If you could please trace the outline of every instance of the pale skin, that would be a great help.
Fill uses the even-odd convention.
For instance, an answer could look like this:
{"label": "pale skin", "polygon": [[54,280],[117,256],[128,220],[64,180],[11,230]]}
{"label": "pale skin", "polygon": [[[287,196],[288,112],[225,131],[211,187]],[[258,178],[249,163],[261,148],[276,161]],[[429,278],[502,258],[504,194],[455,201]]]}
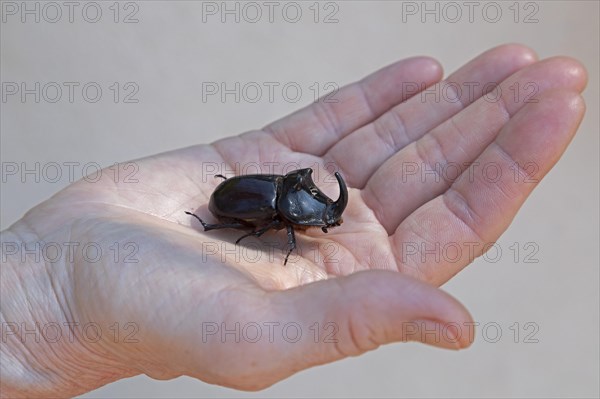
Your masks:
{"label": "pale skin", "polygon": [[[1,235],[4,243],[64,242],[97,243],[107,251],[101,260],[91,263],[77,250],[73,258],[50,263],[12,255],[2,265],[1,322],[28,326],[97,324],[103,331],[97,342],[85,338],[76,327],[72,340],[63,326],[62,338],[52,343],[18,329],[2,338],[2,393],[5,397],[75,396],[125,377],[141,374],[164,380],[186,375],[211,383],[244,390],[261,390],[303,369],[363,353],[384,344],[410,340],[450,349],[466,348],[474,338],[465,328],[473,319],[457,300],[438,288],[466,266],[505,231],[535,185],[555,165],[573,137],[586,109],[580,94],[587,82],[585,68],[572,58],[555,57],[539,61],[533,51],[521,45],[504,45],[485,52],[445,78],[438,62],[428,57],[406,58],[338,91],[335,103],[318,102],[258,130],[230,137],[209,145],[198,145],[134,161],[138,168],[133,184],[106,172],[98,182],[78,181],[34,208]],[[300,251],[284,268],[286,231],[266,233],[261,239],[247,238],[259,260],[220,251],[236,249],[233,243],[244,232],[228,230],[204,232],[196,220],[183,212],[192,211],[214,223],[205,205],[220,180],[207,175],[201,164],[263,163],[337,166],[349,186],[349,201],[343,224],[326,234],[317,229],[296,233]],[[420,95],[403,82],[473,87],[472,96],[465,89],[459,101]],[[451,164],[466,165],[460,178],[406,173],[405,165]],[[452,259],[421,256],[419,249],[435,243],[467,245],[474,250]],[[252,342],[257,330],[248,330],[237,343],[234,334],[221,336],[222,322],[230,331],[236,326],[264,326],[262,339]],[[478,166],[494,163],[502,172],[497,182],[481,177]],[[481,88],[490,82],[499,82],[502,95],[497,101],[482,96]],[[321,178],[315,183],[333,198],[337,198],[336,183]],[[515,95],[514,84],[522,88],[532,81],[536,89],[534,101],[528,95],[531,89]],[[284,340],[281,329],[288,322],[302,327],[300,336],[292,329]],[[126,243],[134,243],[136,264],[127,261]],[[114,252],[107,249],[116,242],[123,251],[115,263]],[[445,332],[435,335],[418,333],[424,329]],[[268,325],[275,331],[272,341],[267,338]],[[529,163],[536,169],[514,169]],[[260,245],[268,240],[278,242],[270,247]],[[333,331],[335,343],[324,338]],[[132,331],[135,342],[125,339]]]}

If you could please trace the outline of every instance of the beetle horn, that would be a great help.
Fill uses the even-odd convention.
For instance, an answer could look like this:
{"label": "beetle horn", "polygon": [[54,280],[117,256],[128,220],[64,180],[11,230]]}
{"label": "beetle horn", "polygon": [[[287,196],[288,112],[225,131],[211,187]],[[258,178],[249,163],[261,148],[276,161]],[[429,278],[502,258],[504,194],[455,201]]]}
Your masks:
{"label": "beetle horn", "polygon": [[348,199],[348,192],[347,187],[343,179],[340,174],[341,173],[336,172],[335,175],[339,185],[340,192],[339,196],[337,200],[334,204],[334,213],[337,217],[341,217],[341,216],[347,205]]}

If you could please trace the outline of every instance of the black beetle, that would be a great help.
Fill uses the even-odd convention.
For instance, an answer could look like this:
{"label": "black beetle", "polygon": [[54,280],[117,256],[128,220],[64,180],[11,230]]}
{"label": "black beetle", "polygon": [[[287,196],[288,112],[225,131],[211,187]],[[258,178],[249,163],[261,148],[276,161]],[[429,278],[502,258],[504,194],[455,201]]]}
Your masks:
{"label": "black beetle", "polygon": [[226,178],[221,175],[215,176],[225,179],[215,190],[210,197],[209,210],[222,223],[216,224],[208,224],[191,212],[184,212],[198,219],[206,231],[225,228],[253,228],[253,230],[237,239],[236,244],[246,237],[251,236],[259,237],[270,229],[287,229],[289,249],[284,262],[286,266],[290,254],[296,247],[294,228],[305,229],[309,227],[320,227],[326,234],[329,227],[339,226],[342,222],[342,214],[347,204],[348,194],[346,184],[339,173],[334,173],[340,188],[338,201],[333,201],[317,188],[312,179],[312,168],[306,168],[293,171],[285,175],[256,174]]}

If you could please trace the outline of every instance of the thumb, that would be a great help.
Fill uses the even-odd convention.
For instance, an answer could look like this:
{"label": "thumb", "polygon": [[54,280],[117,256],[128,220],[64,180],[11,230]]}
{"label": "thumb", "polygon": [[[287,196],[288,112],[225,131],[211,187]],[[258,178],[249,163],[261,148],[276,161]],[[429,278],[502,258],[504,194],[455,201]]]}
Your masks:
{"label": "thumb", "polygon": [[334,361],[349,356],[356,356],[385,344],[402,341],[417,341],[443,348],[459,349],[469,346],[473,339],[472,319],[467,310],[456,300],[438,288],[397,272],[370,270],[322,281],[275,293],[276,307],[288,317],[292,317],[310,330],[309,339],[300,341],[288,355],[296,359],[301,369]]}

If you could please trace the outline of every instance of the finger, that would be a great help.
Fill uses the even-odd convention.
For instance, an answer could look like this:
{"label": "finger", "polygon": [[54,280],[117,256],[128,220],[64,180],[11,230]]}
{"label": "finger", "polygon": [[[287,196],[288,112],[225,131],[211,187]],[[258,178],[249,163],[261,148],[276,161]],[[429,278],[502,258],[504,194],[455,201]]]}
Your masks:
{"label": "finger", "polygon": [[443,195],[437,197],[418,209],[399,225],[392,239],[402,271],[416,276],[433,284],[442,284],[488,249],[506,229],[527,197],[539,182],[558,160],[572,138],[583,116],[585,107],[582,99],[577,92],[557,89],[541,94],[539,103],[529,103],[515,115],[469,169],[462,174]]}
{"label": "finger", "polygon": [[469,62],[446,79],[395,107],[370,124],[363,127],[332,147],[325,156],[326,161],[334,162],[343,172],[350,186],[358,188],[364,187],[368,179],[381,165],[386,160],[400,149],[418,139],[428,131],[460,111],[498,83],[516,71],[535,62],[536,58],[532,50],[520,45],[503,45],[487,51]]}
{"label": "finger", "polygon": [[416,82],[420,86],[427,87],[442,78],[442,69],[438,62],[428,57],[413,57],[394,63],[366,77],[362,80],[344,87],[332,95],[323,97],[315,103],[270,124],[263,129],[271,134],[291,150],[316,155],[321,155],[342,137],[373,120],[395,105],[415,94],[414,85],[407,90],[405,82]]}
{"label": "finger", "polygon": [[473,339],[473,332],[467,329],[471,318],[467,310],[456,300],[439,289],[399,273],[390,271],[364,271],[348,276],[325,280],[275,294],[274,301],[289,320],[296,320],[300,326],[309,326],[307,339],[299,342],[286,355],[286,361],[296,365],[296,371],[316,365],[327,363],[349,356],[355,356],[374,349],[381,345],[401,341],[416,341],[444,348],[459,349],[470,345]]}
{"label": "finger", "polygon": [[389,233],[393,232],[406,217],[424,203],[443,193],[494,139],[502,128],[523,106],[539,100],[540,94],[552,88],[562,88],[580,91],[584,89],[587,79],[585,69],[578,61],[564,57],[557,57],[542,61],[519,71],[501,83],[495,91],[495,95],[486,95],[464,110],[435,128],[420,139],[404,148],[384,163],[371,178],[365,188],[363,199],[374,210],[376,215]]}

